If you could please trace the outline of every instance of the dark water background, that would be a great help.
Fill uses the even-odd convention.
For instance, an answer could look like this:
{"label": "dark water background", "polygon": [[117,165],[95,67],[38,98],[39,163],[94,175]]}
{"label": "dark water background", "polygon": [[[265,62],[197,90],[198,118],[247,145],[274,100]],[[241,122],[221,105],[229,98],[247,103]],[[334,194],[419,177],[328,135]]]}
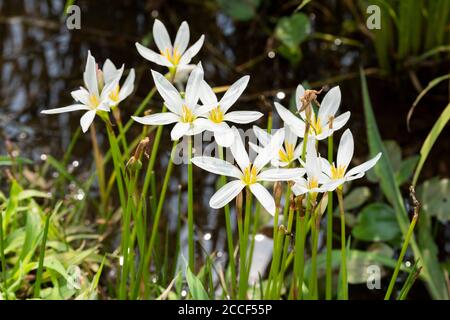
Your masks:
{"label": "dark water background", "polygon": [[[377,68],[376,58],[370,40],[360,34],[355,34],[354,38],[362,43],[361,47],[343,45],[340,41],[328,42],[314,38],[302,45],[303,59],[296,67],[280,56],[269,58],[267,53],[275,46],[275,39],[264,30],[273,30],[277,17],[291,14],[296,6],[284,1],[265,2],[253,21],[237,23],[216,8],[215,1],[76,1],[81,8],[81,30],[68,30],[61,15],[66,1],[13,0],[0,0],[0,141],[9,140],[17,146],[21,155],[42,163],[41,154],[50,154],[60,160],[79,124],[80,113],[51,116],[39,114],[42,109],[65,106],[72,103],[70,91],[82,84],[82,74],[89,49],[100,64],[108,57],[118,66],[124,63],[127,68],[135,67],[137,74],[134,95],[121,105],[123,119],[127,119],[152,87],[150,69],[164,70],[141,58],[133,43],[150,38],[154,16],[161,19],[173,38],[180,23],[185,19],[189,23],[192,41],[204,33],[206,37],[205,45],[194,61],[202,60],[207,81],[217,86],[230,84],[245,74],[252,76],[249,85],[235,108],[260,110],[267,116],[278,91],[284,92],[287,96],[280,101],[286,105],[299,82],[307,81],[317,88],[340,85],[342,92],[341,111],[349,110],[353,113],[348,125],[354,134],[356,163],[365,160],[368,152],[358,70],[360,64],[365,68]],[[406,74],[396,74],[387,78],[375,74],[369,77],[369,88],[379,128],[383,138],[396,140],[401,146],[404,157],[417,154],[424,139],[448,100],[445,90],[442,86],[420,103],[412,120],[412,132],[407,132],[406,115],[417,94]],[[214,190],[214,178],[196,170],[195,209],[198,234],[212,234],[208,248],[223,248],[225,241],[224,224],[222,215],[210,214],[208,201]],[[351,15],[339,1],[320,1],[325,5],[307,7],[306,11],[311,18],[313,30],[338,35],[342,30],[342,22]],[[449,176],[449,129],[447,126],[433,150],[423,171],[422,178],[437,176]],[[89,134],[85,134],[79,141],[71,159],[79,164],[72,171],[82,182],[89,177],[94,162]],[[166,127],[162,138],[160,155],[156,169],[158,179],[162,179],[170,148],[170,129]],[[434,64],[420,70],[418,74],[422,85],[449,70],[441,64]],[[177,166],[171,184],[170,199],[176,200],[177,184],[186,185],[185,167]],[[99,142],[104,151],[108,147],[104,129],[98,122]],[[419,283],[412,294],[421,297],[428,295]],[[135,124],[128,137],[138,134],[141,125]],[[449,238],[438,238],[438,246],[443,249]],[[175,215],[175,205],[169,204],[168,217]],[[160,98],[157,94],[149,107],[158,106]],[[274,114],[274,127],[278,128],[281,123]],[[5,144],[0,142],[0,153],[5,154]],[[332,81],[336,76],[344,76],[346,80]],[[265,127],[264,119],[257,124]]]}

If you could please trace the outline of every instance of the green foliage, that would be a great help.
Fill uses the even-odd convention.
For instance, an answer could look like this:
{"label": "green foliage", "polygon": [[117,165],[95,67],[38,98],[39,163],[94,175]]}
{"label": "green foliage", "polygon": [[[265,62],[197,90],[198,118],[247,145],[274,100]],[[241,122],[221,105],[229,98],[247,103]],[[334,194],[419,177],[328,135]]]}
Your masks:
{"label": "green foliage", "polygon": [[435,177],[422,183],[417,189],[417,195],[421,202],[422,208],[427,215],[433,216],[443,223],[447,223],[450,219],[450,179],[440,179]]}
{"label": "green foliage", "polygon": [[259,6],[262,0],[217,0],[219,7],[228,15],[234,19],[240,21],[246,21],[252,19],[256,14]]}
{"label": "green foliage", "polygon": [[352,230],[352,234],[355,238],[366,241],[387,241],[392,240],[399,236],[401,232],[398,226],[393,208],[383,203],[371,203],[362,209],[357,218],[357,224]]}
{"label": "green foliage", "polygon": [[302,54],[301,53],[300,44],[305,41],[311,32],[311,28],[310,23],[308,16],[303,13],[295,13],[288,17],[283,17],[278,20],[275,30],[274,35],[282,44],[278,50],[285,58],[289,59],[292,63],[298,62],[301,58]]}

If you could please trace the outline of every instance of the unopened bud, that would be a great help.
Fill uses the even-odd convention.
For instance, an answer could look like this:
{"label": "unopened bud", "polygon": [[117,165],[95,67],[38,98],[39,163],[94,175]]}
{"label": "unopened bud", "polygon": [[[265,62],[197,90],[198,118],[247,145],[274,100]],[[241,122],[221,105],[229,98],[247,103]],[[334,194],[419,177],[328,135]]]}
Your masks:
{"label": "unopened bud", "polygon": [[104,75],[102,71],[98,66],[98,63],[96,66],[96,74],[98,85],[98,90],[101,92],[103,88],[105,83],[104,82]]}
{"label": "unopened bud", "polygon": [[280,203],[282,195],[282,186],[280,181],[276,181],[274,184],[273,189],[275,203],[277,207],[281,204]]}
{"label": "unopened bud", "polygon": [[134,156],[132,156],[128,161],[126,165],[126,168],[131,171],[136,171],[142,168],[142,162]]}
{"label": "unopened bud", "polygon": [[236,200],[236,206],[237,212],[238,214],[242,214],[243,200],[243,193],[242,191],[237,195]]}

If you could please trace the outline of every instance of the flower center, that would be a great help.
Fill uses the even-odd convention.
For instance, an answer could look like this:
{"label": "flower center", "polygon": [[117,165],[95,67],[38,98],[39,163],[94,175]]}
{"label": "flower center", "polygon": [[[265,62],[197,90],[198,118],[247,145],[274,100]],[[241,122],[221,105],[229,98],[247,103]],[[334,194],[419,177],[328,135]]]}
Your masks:
{"label": "flower center", "polygon": [[338,179],[343,178],[345,173],[346,167],[341,165],[336,168],[334,164],[333,165],[331,168],[331,171],[332,179]]}
{"label": "flower center", "polygon": [[89,97],[89,106],[93,108],[97,108],[100,103],[100,101],[98,97],[96,95],[92,94]]}
{"label": "flower center", "polygon": [[241,178],[243,182],[247,185],[250,185],[256,183],[257,179],[257,168],[251,164],[244,170],[244,173],[242,178]]}
{"label": "flower center", "polygon": [[221,123],[223,120],[224,119],[224,115],[221,109],[220,110],[220,106],[217,107],[213,109],[209,112],[209,118],[212,122],[217,123]]}
{"label": "flower center", "polygon": [[166,58],[174,65],[178,65],[179,62],[181,58],[181,56],[177,49],[175,48],[172,49],[166,48],[164,52],[162,51],[161,50],[161,54]]}
{"label": "flower center", "polygon": [[119,95],[120,87],[121,86],[117,85],[116,86],[111,92],[109,95],[109,98],[114,102],[118,102],[119,100]]}
{"label": "flower center", "polygon": [[312,117],[310,125],[310,132],[311,134],[311,129],[315,135],[318,135],[322,133],[322,128],[320,118],[315,119],[315,117]]}
{"label": "flower center", "polygon": [[188,106],[184,105],[183,104],[182,109],[181,122],[188,123],[192,123],[195,119],[195,117],[192,111]]}
{"label": "flower center", "polygon": [[281,161],[289,163],[290,162],[293,160],[294,150],[294,145],[289,143],[285,143],[285,150],[281,149],[279,151],[279,158]]}
{"label": "flower center", "polygon": [[318,180],[314,177],[313,177],[309,179],[308,180],[308,185],[309,189],[318,188],[319,182],[318,184]]}

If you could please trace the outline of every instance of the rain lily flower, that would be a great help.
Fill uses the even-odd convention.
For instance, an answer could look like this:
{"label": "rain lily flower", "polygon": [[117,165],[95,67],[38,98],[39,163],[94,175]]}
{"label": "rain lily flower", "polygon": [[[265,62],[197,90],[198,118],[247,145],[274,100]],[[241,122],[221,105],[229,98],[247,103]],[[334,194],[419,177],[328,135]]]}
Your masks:
{"label": "rain lily flower", "polygon": [[320,161],[315,148],[316,141],[310,138],[307,143],[306,150],[306,163],[303,163],[304,167],[306,171],[306,179],[302,177],[295,180],[294,184],[291,188],[296,196],[308,193],[314,198],[316,197],[317,193],[321,193],[323,192],[330,191],[330,185],[328,185],[329,179],[323,174]]}
{"label": "rain lily flower", "polygon": [[245,89],[248,83],[250,76],[244,76],[231,85],[224,95],[219,101],[212,89],[205,80],[202,82],[200,98],[204,105],[211,105],[215,106],[207,115],[207,119],[208,129],[214,133],[214,137],[219,146],[228,147],[232,144],[234,138],[233,133],[226,121],[230,122],[242,124],[250,123],[258,119],[264,115],[262,113],[255,111],[237,111],[227,112],[232,105],[234,104]]}
{"label": "rain lily flower", "polygon": [[381,152],[371,159],[347,171],[349,165],[353,156],[354,150],[354,140],[351,132],[348,128],[343,134],[340,141],[337,154],[337,160],[336,164],[330,164],[327,160],[320,158],[323,174],[324,172],[329,180],[327,184],[332,186],[331,191],[343,185],[347,181],[358,179],[364,176],[365,172],[372,168],[380,158],[382,154]]}
{"label": "rain lily flower", "polygon": [[118,85],[124,70],[124,65],[118,70],[111,60],[107,59],[104,64],[102,69],[100,78],[104,81],[104,86],[111,89],[108,95],[110,107],[115,107],[132,93],[134,89],[135,73],[134,68],[131,69],[129,73],[122,86]]}
{"label": "rain lily flower", "polygon": [[[300,158],[302,151],[303,142],[297,146],[297,137],[292,131],[288,125],[284,126],[285,134],[284,145],[282,145],[278,152],[274,154],[274,157],[271,161],[272,166],[279,167],[284,167],[288,166],[296,160]],[[258,153],[268,144],[272,136],[267,131],[260,128],[256,126],[253,126],[253,130],[261,146],[258,146],[251,142],[249,143],[251,148]]]}
{"label": "rain lily flower", "polygon": [[200,87],[203,80],[203,71],[200,62],[197,67],[192,71],[187,82],[186,91],[183,98],[176,88],[161,74],[152,70],[152,74],[157,90],[163,98],[166,105],[169,111],[167,112],[153,114],[142,117],[131,117],[136,121],[145,125],[163,125],[176,123],[171,132],[171,140],[177,140],[186,135],[194,135],[200,133],[206,129],[206,119],[200,117],[209,111],[215,106],[200,106],[196,103],[199,101]]}
{"label": "rain lily flower", "polygon": [[81,117],[80,122],[83,132],[86,132],[93,121],[95,117],[95,115],[101,112],[110,112],[109,102],[110,103],[109,95],[112,93],[113,86],[116,80],[113,81],[102,89],[99,86],[96,69],[96,63],[94,58],[89,51],[85,70],[83,75],[85,87],[81,87],[77,90],[71,92],[72,96],[78,103],[64,107],[44,110],[40,113],[49,114],[56,114],[81,110],[88,111]]}
{"label": "rain lily flower", "polygon": [[192,158],[192,163],[205,170],[216,174],[231,177],[236,179],[229,182],[219,189],[212,197],[209,203],[211,207],[217,209],[226,205],[242,191],[247,186],[261,204],[271,215],[275,214],[276,207],[274,199],[267,189],[259,182],[264,181],[268,181],[272,182],[279,181],[291,181],[301,176],[306,172],[301,168],[293,169],[277,168],[262,170],[266,164],[270,162],[274,153],[278,152],[283,142],[284,136],[284,129],[278,130],[273,136],[265,148],[263,148],[252,163],[250,161],[238,131],[234,126],[233,129],[234,141],[230,148],[233,156],[236,161],[238,166],[217,158],[209,157],[196,157]]}
{"label": "rain lily flower", "polygon": [[198,53],[202,46],[204,41],[204,34],[188,49],[187,49],[189,42],[190,35],[188,23],[183,21],[177,32],[173,46],[167,30],[161,21],[155,19],[153,27],[153,37],[160,54],[138,43],[135,43],[137,49],[140,55],[146,59],[160,65],[168,67],[172,71],[177,70],[177,72],[189,66],[189,64],[193,57]]}
{"label": "rain lily flower", "polygon": [[[350,118],[350,112],[348,111],[341,115],[336,117],[335,116],[340,104],[341,98],[340,88],[338,86],[332,88],[324,97],[319,108],[317,116],[312,111],[309,121],[310,127],[309,125],[308,137],[312,137],[316,140],[322,140],[326,138],[336,131],[343,127]],[[295,115],[290,111],[277,102],[275,102],[275,106],[278,113],[284,122],[289,125],[294,133],[299,137],[303,138],[305,133],[306,120],[306,115],[305,111],[300,112],[300,118]],[[301,100],[305,92],[304,86],[298,85],[296,92],[296,106],[299,112],[302,108],[302,104]]]}

